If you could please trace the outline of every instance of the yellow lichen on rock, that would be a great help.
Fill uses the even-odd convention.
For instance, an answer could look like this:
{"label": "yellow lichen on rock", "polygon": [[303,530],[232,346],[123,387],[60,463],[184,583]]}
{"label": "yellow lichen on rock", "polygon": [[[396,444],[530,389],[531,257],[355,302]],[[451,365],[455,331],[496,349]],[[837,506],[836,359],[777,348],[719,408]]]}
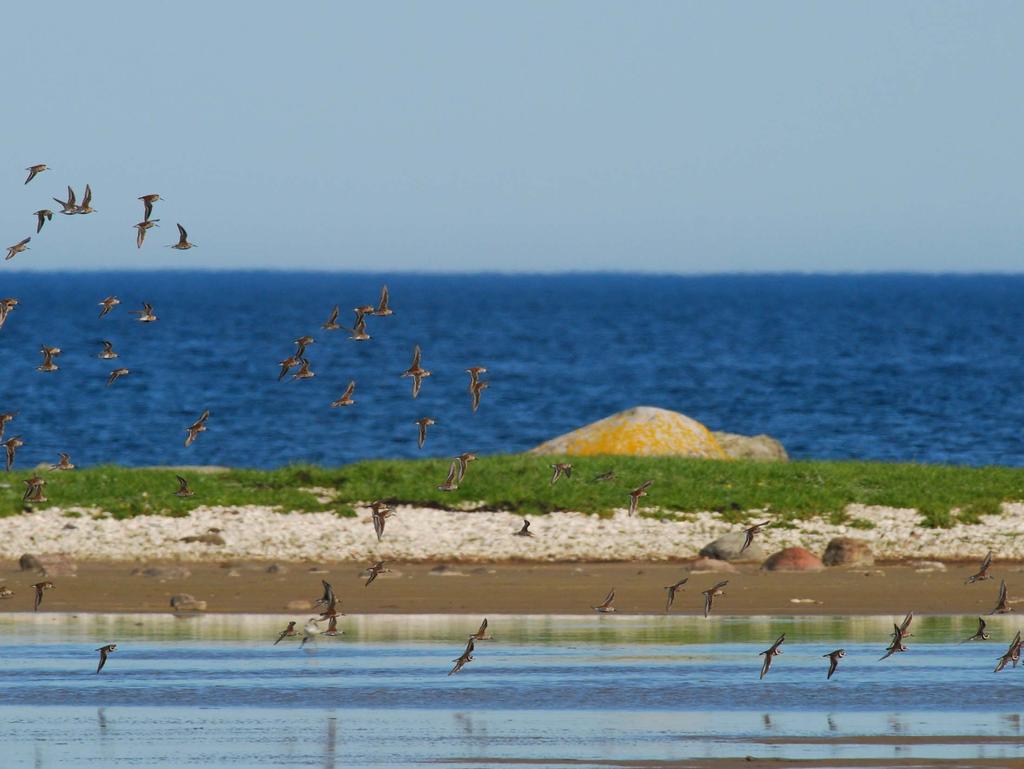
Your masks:
{"label": "yellow lichen on rock", "polygon": [[701,423],[680,413],[653,407],[637,407],[616,414],[545,442],[529,452],[534,454],[577,455],[684,456],[727,460],[729,457],[709,430]]}

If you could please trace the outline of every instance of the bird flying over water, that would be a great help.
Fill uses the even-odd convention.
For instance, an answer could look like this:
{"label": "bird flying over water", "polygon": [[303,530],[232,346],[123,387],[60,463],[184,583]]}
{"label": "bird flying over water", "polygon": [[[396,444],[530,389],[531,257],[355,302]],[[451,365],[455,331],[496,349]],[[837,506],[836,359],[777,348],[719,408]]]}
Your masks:
{"label": "bird flying over water", "polygon": [[904,636],[902,627],[893,623],[894,630],[891,643],[887,648],[885,654],[879,660],[880,662],[897,653],[906,652],[909,648],[902,643]]}
{"label": "bird flying over water", "polygon": [[9,471],[13,465],[17,448],[23,446],[24,442],[21,438],[21,436],[14,436],[3,442],[6,453],[6,470]]}
{"label": "bird flying over water", "polygon": [[418,426],[418,448],[422,449],[425,443],[427,432],[427,428],[432,425],[436,424],[432,418],[424,417],[415,421]]}
{"label": "bird flying over water", "polygon": [[307,642],[315,641],[317,635],[323,634],[319,626],[320,619],[312,616],[305,624],[303,628],[303,637],[300,643],[300,649],[304,647]]}
{"label": "bird flying over water", "polygon": [[606,596],[602,603],[596,606],[590,607],[598,613],[610,613],[615,612],[615,608],[612,606],[615,596],[615,591],[613,587]]}
{"label": "bird flying over water", "polygon": [[190,243],[187,238],[187,233],[180,223],[178,223],[177,228],[179,232],[179,239],[177,243],[169,246],[170,247],[177,250],[187,250],[196,247],[196,244]]}
{"label": "bird flying over water", "polygon": [[34,601],[34,611],[37,611],[43,599],[43,591],[48,590],[55,589],[55,585],[49,581],[44,581],[31,585],[35,592]]}
{"label": "bird flying over water", "polygon": [[640,498],[647,495],[647,490],[653,485],[653,480],[648,480],[629,493],[629,515],[631,516],[637,513],[639,501]]}
{"label": "bird flying over water", "polygon": [[105,665],[109,654],[115,652],[117,649],[117,645],[113,643],[101,647],[95,650],[100,654],[98,665],[96,671],[98,675]]}
{"label": "bird flying over water", "polygon": [[771,523],[771,521],[766,521],[766,522],[755,524],[744,530],[745,540],[739,552],[741,553],[747,549],[753,542],[754,536],[763,528]]}
{"label": "bird flying over water", "polygon": [[17,414],[14,412],[7,412],[5,413],[0,413],[0,438],[2,438],[4,434],[7,424],[15,418]]}
{"label": "bird flying over water", "polygon": [[39,233],[43,227],[45,222],[52,220],[53,215],[53,211],[48,209],[41,209],[33,213],[37,220],[37,225],[36,232]]}
{"label": "bird flying over water", "polygon": [[478,410],[480,404],[482,393],[485,390],[489,387],[489,382],[485,381],[478,381],[472,385],[471,394],[471,408],[474,413]]}
{"label": "bird flying over water", "polygon": [[30,250],[27,244],[31,241],[31,237],[27,237],[19,242],[7,248],[7,254],[4,260],[11,260],[16,254],[21,253],[27,250]]}
{"label": "bird flying over water", "polygon": [[785,640],[785,633],[783,633],[770,648],[760,653],[759,656],[763,655],[765,658],[761,670],[759,678],[763,679],[770,669],[774,658],[782,653],[781,647]]}
{"label": "bird flying over water", "polygon": [[514,532],[514,536],[530,537],[535,536],[529,530],[531,524],[529,520],[523,518],[523,526],[518,531]]}
{"label": "bird flying over water", "polygon": [[61,348],[55,347],[49,347],[44,345],[40,349],[43,359],[42,364],[35,370],[43,372],[50,372],[57,371],[59,368],[53,359],[61,354]]}
{"label": "bird flying over water", "polygon": [[1004,669],[1007,664],[1011,663],[1015,669],[1020,660],[1022,643],[1020,630],[1018,630],[1011,641],[1007,650],[999,659],[993,672],[999,672]]}
{"label": "bird flying over water", "polygon": [[472,393],[475,384],[480,381],[479,378],[480,374],[487,372],[487,368],[480,366],[473,366],[464,370],[470,375],[470,381],[468,389]]}
{"label": "bird flying over water", "polygon": [[315,373],[311,370],[309,361],[305,358],[301,358],[299,364],[299,368],[297,372],[291,376],[293,380],[311,379],[311,378],[315,377]]}
{"label": "bird flying over water", "polygon": [[1012,612],[1013,610],[1009,605],[1005,580],[1001,580],[996,606],[989,615],[1002,614]]}
{"label": "bird flying over water", "polygon": [[328,629],[322,633],[322,635],[332,637],[339,635],[342,632],[338,630],[337,623],[338,621],[336,613],[326,618],[328,619]]}
{"label": "bird flying over water", "polygon": [[96,356],[102,359],[114,359],[118,357],[118,354],[113,349],[112,343],[107,340],[102,340],[103,351]]}
{"label": "bird flying over water", "polygon": [[19,304],[19,300],[12,297],[0,298],[0,327],[1,329],[4,325],[10,312]]}
{"label": "bird flying over water", "polygon": [[729,580],[725,580],[719,582],[712,587],[702,592],[704,599],[704,617],[707,618],[711,611],[714,598],[725,594],[723,589],[728,585]]}
{"label": "bird flying over water", "polygon": [[981,581],[992,579],[991,575],[989,573],[992,564],[993,556],[993,552],[990,550],[984,559],[978,571],[967,579],[965,584],[970,584]]}
{"label": "bird flying over water", "polygon": [[836,650],[821,656],[829,658],[829,666],[827,676],[828,681],[836,671],[840,659],[845,656],[845,649],[836,649]]}
{"label": "bird flying over water", "polygon": [[78,205],[74,213],[83,215],[90,214],[95,212],[91,205],[92,197],[92,192],[91,187],[88,183],[85,188],[85,192],[83,196],[82,203]]}
{"label": "bird flying over water", "polygon": [[138,223],[133,227],[137,229],[136,241],[138,250],[142,246],[148,230],[154,227],[158,227],[159,218],[152,220],[148,220]]}
{"label": "bird flying over water", "polygon": [[148,323],[157,321],[159,317],[154,314],[152,305],[148,303],[143,303],[143,310],[134,310],[130,312],[139,316],[137,319],[139,322]]}
{"label": "bird flying over water", "polygon": [[24,169],[29,172],[24,184],[28,184],[30,182],[40,173],[47,170],[50,170],[46,164],[36,164]]}
{"label": "bird flying over water", "polygon": [[153,204],[158,201],[163,200],[159,194],[148,194],[139,197],[138,200],[142,201],[144,205],[144,221],[149,221],[153,210]]}
{"label": "bird flying over water", "polygon": [[178,489],[175,493],[176,496],[184,498],[193,496],[194,492],[190,488],[187,479],[179,475],[175,475],[179,485]]}
{"label": "bird flying over water", "polygon": [[673,604],[676,593],[680,588],[688,582],[688,576],[671,585],[663,588],[667,592],[665,612],[668,612]]}
{"label": "bird flying over water", "polygon": [[99,304],[102,308],[98,318],[102,318],[109,314],[114,307],[120,304],[119,298],[115,296],[108,296],[102,300]]}
{"label": "bird flying over water", "polygon": [[329,330],[336,330],[341,328],[337,321],[339,315],[340,309],[339,305],[336,304],[333,308],[328,318],[321,326],[322,329]]}
{"label": "bird flying over water", "polygon": [[389,294],[388,287],[385,283],[382,287],[380,299],[376,308],[373,308],[372,315],[377,316],[391,316],[393,313],[389,306]]}
{"label": "bird flying over water", "polygon": [[130,374],[130,369],[123,367],[113,370],[108,377],[106,384],[108,387],[120,378]]}
{"label": "bird flying over water", "polygon": [[556,484],[558,480],[564,476],[566,479],[570,479],[572,474],[573,466],[571,463],[564,463],[560,462],[551,464],[550,466],[553,472],[550,481],[550,485],[552,486]]}
{"label": "bird flying over water", "polygon": [[206,423],[210,414],[209,410],[204,410],[198,419],[191,425],[186,428],[187,435],[184,443],[185,447],[190,446],[196,439],[200,433],[206,431]]}
{"label": "bird flying over water", "polygon": [[965,643],[977,640],[989,640],[990,636],[986,631],[987,622],[982,618],[978,616],[978,628],[975,634],[960,643]]}
{"label": "bird flying over water", "polygon": [[471,636],[468,640],[467,645],[464,651],[459,657],[454,660],[455,664],[451,671],[447,674],[450,676],[461,671],[463,667],[474,659],[472,655],[475,647],[475,641]]}
{"label": "bird flying over water", "polygon": [[314,602],[314,606],[328,606],[333,604],[336,600],[332,585],[325,580],[321,580],[324,592],[322,596]]}
{"label": "bird flying over water", "polygon": [[368,334],[366,330],[365,312],[363,308],[357,308],[354,310],[356,317],[353,326],[350,330],[349,339],[355,341],[368,341],[373,338]]}
{"label": "bird flying over water", "polygon": [[357,383],[353,380],[348,383],[348,384],[340,398],[329,403],[332,408],[350,406],[356,404],[352,397]]}
{"label": "bird flying over water", "polygon": [[421,349],[418,344],[414,348],[412,363],[401,375],[403,378],[410,377],[413,379],[412,390],[412,396],[415,400],[420,391],[423,379],[431,376],[431,372],[421,367]]}
{"label": "bird flying over water", "polygon": [[493,640],[493,636],[487,633],[488,623],[487,617],[486,619],[485,617],[477,631],[468,637],[474,641],[488,641]]}
{"label": "bird flying over water", "polygon": [[290,621],[287,626],[279,635],[277,639],[272,645],[276,645],[286,637],[293,637],[298,634],[295,629],[296,621]]}
{"label": "bird flying over water", "polygon": [[365,587],[374,582],[379,575],[383,573],[390,573],[391,569],[385,568],[385,561],[378,561],[367,570],[368,578],[364,586]]}

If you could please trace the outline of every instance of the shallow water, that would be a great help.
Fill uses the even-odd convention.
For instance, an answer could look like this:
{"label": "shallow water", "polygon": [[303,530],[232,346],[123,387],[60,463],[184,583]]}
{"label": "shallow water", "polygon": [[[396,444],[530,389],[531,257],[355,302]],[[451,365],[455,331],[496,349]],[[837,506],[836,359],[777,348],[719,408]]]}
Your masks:
{"label": "shallow water", "polygon": [[[547,767],[598,760],[675,762],[696,758],[758,757],[819,760],[908,759],[1024,759],[1019,709],[1024,686],[1021,668],[993,675],[992,667],[1018,625],[1012,618],[993,618],[989,643],[956,644],[975,630],[974,617],[931,617],[915,619],[910,651],[879,663],[893,618],[711,618],[646,616],[576,617],[490,617],[494,641],[478,643],[475,660],[455,677],[446,674],[479,618],[460,616],[364,616],[343,618],[344,636],[301,648],[294,639],[270,645],[289,617],[6,614],[0,617],[0,652],[5,660],[0,699],[0,742],[7,754],[3,766],[68,767],[107,766],[490,766],[512,761]],[[759,681],[759,654],[781,631],[788,634],[784,651],[765,680]],[[848,653],[832,681],[826,682],[824,653],[841,645]],[[113,640],[120,645],[101,675],[95,675],[96,647]]]}

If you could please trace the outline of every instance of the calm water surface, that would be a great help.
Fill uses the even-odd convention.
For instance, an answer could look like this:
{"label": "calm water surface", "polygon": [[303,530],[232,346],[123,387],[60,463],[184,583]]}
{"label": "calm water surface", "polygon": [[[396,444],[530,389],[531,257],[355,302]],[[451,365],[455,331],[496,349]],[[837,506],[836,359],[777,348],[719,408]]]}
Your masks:
{"label": "calm water surface", "polygon": [[[7,615],[0,617],[0,650],[5,660],[0,699],[0,740],[7,757],[2,766],[67,767],[108,766],[501,766],[513,761],[541,767],[594,766],[597,760],[683,762],[695,758],[748,756],[814,760],[941,759],[1024,761],[1020,708],[1024,687],[1023,669],[990,672],[1017,625],[1012,618],[993,618],[990,643],[956,645],[975,630],[974,617],[933,617],[916,619],[910,652],[878,663],[893,618],[858,618],[526,617],[490,617],[495,641],[478,644],[476,659],[455,677],[446,673],[479,618],[460,616],[365,616],[344,618],[345,635],[300,650],[293,639],[270,646],[287,617],[206,616],[192,619],[149,615]],[[759,653],[783,630],[790,638],[767,679],[758,681]],[[824,653],[841,645],[849,652],[832,681],[826,682]],[[95,648],[112,640],[120,645],[101,675],[95,675]]]}
{"label": "calm water surface", "polygon": [[[57,451],[69,451],[78,464],[217,464],[268,468],[301,461],[336,464],[369,457],[448,456],[471,448],[484,453],[521,451],[561,433],[637,404],[681,410],[716,429],[777,435],[795,457],[1024,465],[1019,427],[1024,421],[1024,277],[808,276],[739,277],[406,275],[185,273],[7,274],[0,293],[22,300],[0,332],[0,410],[21,412],[8,431],[24,435],[19,467],[55,461]],[[370,343],[350,343],[343,331],[322,332],[319,327],[337,302],[344,310],[376,300],[383,281],[390,283],[395,316],[369,319]],[[317,377],[306,382],[277,382],[278,363],[293,350],[292,340],[307,333],[318,339],[307,353]],[[433,375],[413,402],[408,381],[399,378],[417,342]],[[484,364],[492,384],[477,415],[470,412],[465,367]],[[187,451],[183,446],[184,428],[206,407],[213,412],[209,431]],[[35,372],[41,344],[61,346],[60,372]],[[438,420],[424,451],[417,451],[415,420],[426,415]],[[328,409],[351,379],[357,380],[355,408]],[[147,300],[161,320],[141,325],[128,313]],[[96,302],[112,292],[124,303],[100,322]],[[133,372],[110,388],[103,386],[113,362]],[[105,338],[122,354],[116,362],[96,359]]]}

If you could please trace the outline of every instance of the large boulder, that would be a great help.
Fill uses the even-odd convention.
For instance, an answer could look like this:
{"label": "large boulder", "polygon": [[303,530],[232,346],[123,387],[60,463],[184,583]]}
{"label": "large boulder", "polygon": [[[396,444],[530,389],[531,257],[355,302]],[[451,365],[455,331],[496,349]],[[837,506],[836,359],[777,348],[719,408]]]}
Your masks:
{"label": "large boulder", "polygon": [[746,538],[744,532],[732,532],[721,536],[701,549],[699,554],[703,557],[726,561],[763,561],[766,553],[756,540],[752,544],[740,553]]}
{"label": "large boulder", "polygon": [[748,436],[724,432],[716,431],[712,434],[729,458],[736,459],[762,461],[788,461],[788,455],[782,443],[776,439],[764,434]]}
{"label": "large boulder", "polygon": [[183,593],[170,596],[170,605],[176,611],[204,611],[207,606],[207,602],[196,598],[190,594]]}
{"label": "large boulder", "polygon": [[788,547],[770,556],[762,565],[762,569],[769,571],[821,571],[824,567],[822,561],[815,555],[802,547]]}
{"label": "large boulder", "polygon": [[19,567],[21,571],[35,571],[41,573],[45,573],[45,569],[39,558],[32,554],[25,553],[19,558]]}
{"label": "large boulder", "polygon": [[866,541],[847,537],[836,537],[829,542],[824,553],[822,560],[825,566],[871,566],[875,563],[870,544]]}
{"label": "large boulder", "polygon": [[577,456],[592,455],[681,456],[717,459],[727,459],[727,455],[708,429],[698,421],[679,413],[659,408],[642,406],[623,411],[545,442],[531,450],[532,454]]}

